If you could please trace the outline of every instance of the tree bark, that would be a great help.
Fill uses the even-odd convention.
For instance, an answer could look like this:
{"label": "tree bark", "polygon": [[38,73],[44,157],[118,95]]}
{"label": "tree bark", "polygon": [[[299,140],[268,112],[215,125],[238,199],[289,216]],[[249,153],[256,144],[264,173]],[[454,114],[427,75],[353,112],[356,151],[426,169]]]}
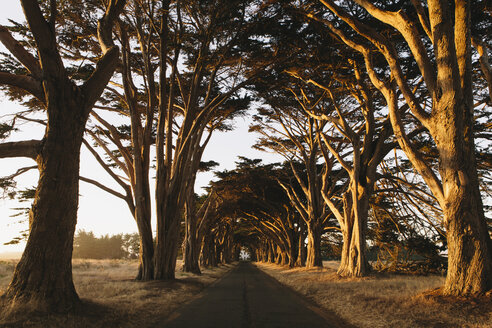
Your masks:
{"label": "tree bark", "polygon": [[296,239],[296,232],[292,229],[288,235],[289,254],[288,255],[289,260],[288,263],[289,267],[292,268],[295,266],[299,255],[298,243]]}
{"label": "tree bark", "polygon": [[308,230],[308,236],[307,234],[308,239],[307,250],[306,267],[308,268],[319,267],[323,266],[322,262],[321,251],[321,229],[319,225],[316,220],[312,220],[307,223]]}
{"label": "tree bark", "polygon": [[[140,239],[139,262],[139,267],[136,279],[144,281],[151,280],[154,278],[154,247],[151,223],[151,214],[150,191],[148,175],[149,170],[148,162],[139,158],[134,157],[134,177],[133,189],[135,208],[134,216],[137,224]],[[140,156],[139,152],[137,150],[133,156]]]}
{"label": "tree bark", "polygon": [[154,246],[151,227],[150,216],[150,205],[147,200],[150,200],[150,195],[147,197],[143,197],[135,198],[136,212],[136,220],[139,233],[140,242],[139,259],[139,267],[136,279],[137,280],[145,281],[154,279]]}
{"label": "tree bark", "polygon": [[274,249],[272,244],[273,243],[269,241],[267,244],[268,250],[268,262],[271,263],[275,263],[275,254]]}
{"label": "tree bark", "polygon": [[[492,243],[487,229],[479,187],[474,148],[470,109],[471,104],[465,101],[449,104],[449,101],[438,105],[447,106],[448,110],[442,110],[436,118],[436,131],[435,138],[440,156],[440,169],[444,198],[440,205],[443,209],[444,221],[447,232],[448,258],[448,271],[443,291],[450,295],[469,295],[480,294],[492,289]],[[461,114],[465,116],[465,120],[460,119]],[[464,133],[464,138],[459,134]]]}
{"label": "tree bark", "polygon": [[80,101],[74,93],[75,87],[72,83],[60,84],[50,81],[50,89],[57,90],[56,94],[50,95],[48,110],[48,125],[41,150],[36,160],[38,164],[40,176],[33,204],[29,214],[30,232],[26,248],[15,270],[14,275],[5,295],[13,304],[28,303],[34,304],[37,310],[51,312],[66,312],[73,309],[80,303],[73,284],[71,259],[78,204],[78,188],[80,148],[85,125],[88,115],[81,113]]}
{"label": "tree bark", "polygon": [[169,199],[164,206],[165,210],[160,212],[157,217],[158,221],[157,242],[155,252],[155,279],[160,280],[164,280],[175,279],[175,274],[177,254],[179,245],[179,224],[181,215],[181,211],[176,207],[180,206],[178,205],[173,193],[170,192]]}
{"label": "tree bark", "polygon": [[298,255],[296,263],[297,266],[303,267],[306,265],[307,251],[305,243],[306,235],[305,230],[303,225],[301,224],[299,231],[298,246]]}
{"label": "tree bark", "polygon": [[184,260],[183,271],[198,274],[202,274],[199,266],[199,242],[197,236],[197,222],[196,209],[194,197],[194,193],[189,196],[186,203],[185,216],[185,235]]}
{"label": "tree bark", "polygon": [[[369,269],[369,265],[366,256],[366,236],[368,207],[369,201],[366,194],[363,192],[360,193],[358,206],[354,206],[352,201],[354,193],[351,189],[349,192],[344,195],[344,222],[342,229],[343,244],[340,265],[337,272],[340,276],[349,277],[361,277],[367,275]],[[358,214],[354,213],[357,209]],[[358,188],[361,190],[364,188]]]}
{"label": "tree bark", "polygon": [[[443,186],[444,202],[441,206],[443,210],[447,232],[448,256],[448,271],[443,293],[453,295],[468,295],[481,294],[492,289],[492,242],[487,227],[482,200],[480,193],[475,153],[475,147],[473,131],[474,117],[471,53],[471,2],[465,1],[455,1],[454,45],[450,44],[447,57],[453,61],[451,65],[453,81],[452,87],[448,91],[444,86],[451,86],[445,82],[448,77],[439,72],[439,81],[443,94],[437,105],[438,111],[434,121],[438,131],[434,138],[440,154],[440,172]],[[439,19],[432,22],[434,33]],[[436,51],[440,56],[442,48]],[[452,131],[448,131],[448,127],[452,127]],[[458,65],[453,65],[456,59]]]}

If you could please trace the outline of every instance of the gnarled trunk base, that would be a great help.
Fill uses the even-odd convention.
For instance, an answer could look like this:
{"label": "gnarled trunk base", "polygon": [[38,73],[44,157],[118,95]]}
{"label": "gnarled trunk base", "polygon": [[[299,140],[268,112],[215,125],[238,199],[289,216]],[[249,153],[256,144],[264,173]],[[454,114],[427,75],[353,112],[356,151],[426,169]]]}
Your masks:
{"label": "gnarled trunk base", "polygon": [[[444,295],[465,296],[483,294],[492,289],[492,243],[488,233],[482,209],[482,205],[480,196],[470,191],[466,185],[461,185],[456,193],[449,197],[448,202],[450,205],[444,212],[447,231],[448,257],[448,270],[443,291]],[[477,182],[471,179],[471,182]]]}

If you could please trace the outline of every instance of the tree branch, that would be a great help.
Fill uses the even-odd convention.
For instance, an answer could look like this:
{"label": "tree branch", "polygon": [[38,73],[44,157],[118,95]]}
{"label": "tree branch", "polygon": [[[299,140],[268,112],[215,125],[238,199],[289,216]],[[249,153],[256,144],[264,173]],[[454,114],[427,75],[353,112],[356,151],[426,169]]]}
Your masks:
{"label": "tree branch", "polygon": [[95,186],[113,195],[126,201],[126,196],[104,185],[99,182],[92,179],[81,176],[79,176],[79,179],[82,181],[86,182]]}
{"label": "tree branch", "polygon": [[[430,115],[423,110],[411,90],[405,78],[398,60],[398,56],[394,47],[384,36],[378,33],[373,29],[348,14],[330,0],[320,0],[325,6],[346,23],[356,32],[370,41],[385,58],[394,77],[408,105],[412,112],[422,124],[429,128],[429,120]],[[307,16],[323,23],[345,43],[352,48],[363,54],[367,58],[370,54],[370,49],[362,44],[358,43],[344,35],[344,33],[334,26],[331,22],[317,18],[312,15]]]}
{"label": "tree branch", "polygon": [[98,34],[98,40],[104,56],[97,62],[96,69],[82,87],[82,91],[86,96],[86,102],[87,110],[90,111],[92,107],[99,97],[111,78],[117,65],[117,60],[119,56],[119,51],[118,47],[114,45],[112,38],[112,30],[115,22],[126,3],[126,0],[110,0],[104,15],[99,21],[97,30]]}
{"label": "tree branch", "polygon": [[39,100],[44,103],[46,102],[44,91],[41,83],[30,76],[24,75],[18,75],[4,72],[0,72],[0,84],[8,85],[22,89],[31,94]]}
{"label": "tree branch", "polygon": [[37,79],[41,79],[42,75],[42,71],[40,67],[37,59],[29,52],[16,40],[12,36],[9,30],[5,27],[0,25],[0,41],[19,62]]}
{"label": "tree branch", "polygon": [[492,103],[492,67],[489,61],[488,50],[487,52],[486,46],[483,42],[472,36],[472,44],[476,49],[479,55],[479,60],[482,72],[487,83],[489,92],[489,103]]}
{"label": "tree branch", "polygon": [[39,154],[39,150],[43,142],[39,140],[28,140],[26,141],[22,141],[2,143],[0,145],[0,158],[24,157],[31,158],[35,160]]}
{"label": "tree branch", "polygon": [[44,76],[49,72],[56,76],[62,77],[65,73],[64,66],[57,47],[57,43],[55,35],[50,27],[49,23],[45,19],[39,5],[38,0],[21,0],[22,7],[31,32],[33,34],[37,47]]}
{"label": "tree branch", "polygon": [[414,25],[402,11],[393,12],[382,10],[375,6],[367,0],[353,0],[358,4],[364,8],[371,15],[382,22],[387,24],[393,27],[399,31],[406,41],[410,48],[418,65],[427,86],[431,93],[434,92],[436,85],[436,77],[433,68],[421,39],[418,31]]}

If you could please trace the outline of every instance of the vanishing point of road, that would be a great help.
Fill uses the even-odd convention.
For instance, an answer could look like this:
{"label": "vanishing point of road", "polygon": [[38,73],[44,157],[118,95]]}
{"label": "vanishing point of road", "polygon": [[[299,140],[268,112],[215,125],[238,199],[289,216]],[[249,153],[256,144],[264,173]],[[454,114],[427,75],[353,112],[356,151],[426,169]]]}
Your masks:
{"label": "vanishing point of road", "polygon": [[242,262],[220,280],[204,290],[199,297],[176,311],[163,327],[170,328],[248,328],[252,327],[259,328],[286,327],[290,328],[321,327],[338,327],[320,310],[289,289],[283,286],[274,279],[261,271],[252,264],[247,262]]}

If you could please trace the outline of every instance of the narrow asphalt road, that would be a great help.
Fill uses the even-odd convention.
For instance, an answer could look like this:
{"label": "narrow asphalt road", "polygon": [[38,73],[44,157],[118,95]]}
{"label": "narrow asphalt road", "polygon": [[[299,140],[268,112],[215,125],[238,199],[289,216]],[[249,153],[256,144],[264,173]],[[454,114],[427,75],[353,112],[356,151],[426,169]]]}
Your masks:
{"label": "narrow asphalt road", "polygon": [[259,328],[266,327],[270,328],[279,327],[299,328],[312,327],[333,327],[319,314],[317,309],[301,299],[293,292],[248,262],[242,262],[219,281],[206,289],[199,298],[177,310],[163,327],[170,328],[204,328],[208,327],[212,328],[247,328],[252,327]]}

